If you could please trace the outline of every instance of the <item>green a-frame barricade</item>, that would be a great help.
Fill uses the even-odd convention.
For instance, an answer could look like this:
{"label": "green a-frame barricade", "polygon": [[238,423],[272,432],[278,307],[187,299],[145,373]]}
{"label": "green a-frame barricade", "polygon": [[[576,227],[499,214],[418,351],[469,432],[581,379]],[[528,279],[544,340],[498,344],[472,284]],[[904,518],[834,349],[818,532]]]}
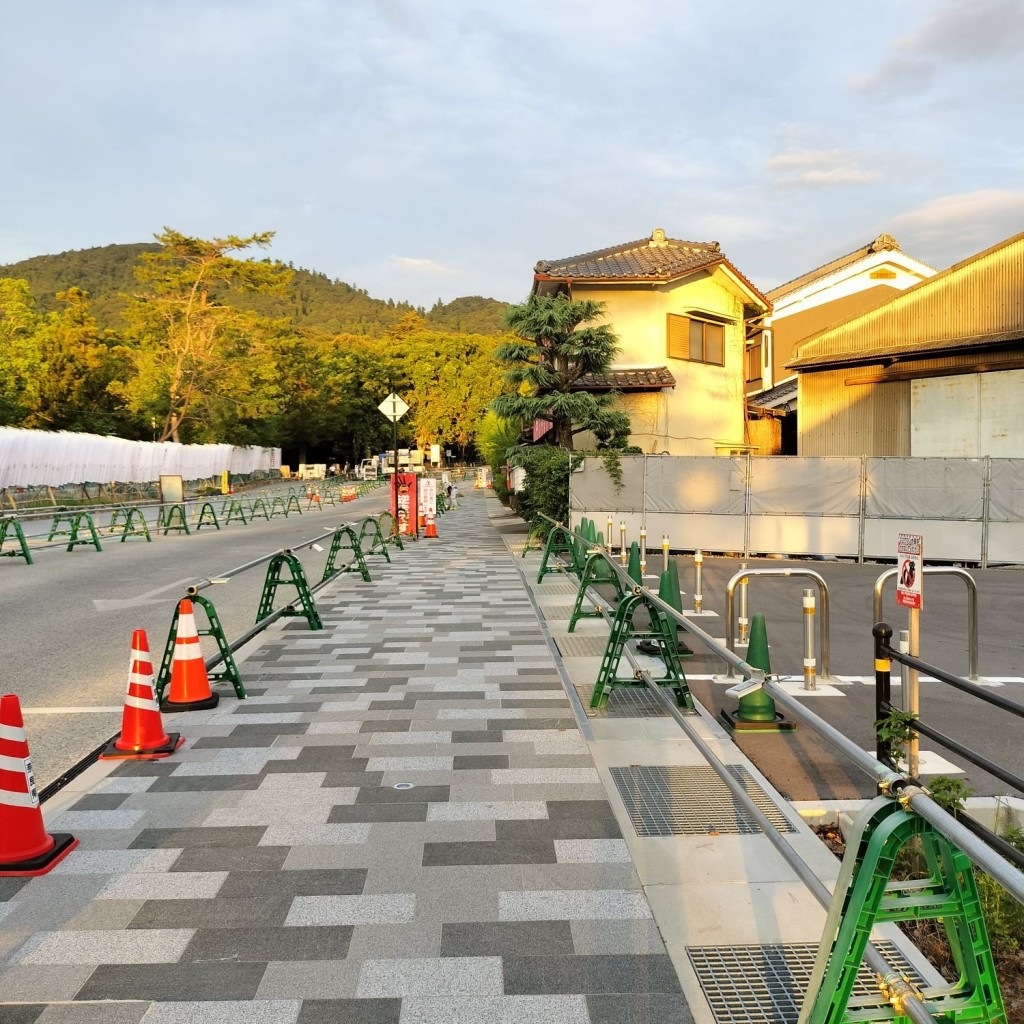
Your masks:
{"label": "green a-frame barricade", "polygon": [[[15,517],[2,517],[0,521],[0,555],[12,557],[23,557],[28,565],[32,565],[33,561],[21,524]],[[6,542],[8,534],[13,532],[13,538],[18,548],[4,552],[3,547]]]}
{"label": "green a-frame barricade", "polygon": [[[857,1022],[906,1022],[909,1018],[893,1005],[893,982],[902,980],[897,972],[881,979],[878,997],[852,996],[854,985],[873,926],[885,922],[932,920],[941,922],[960,978],[953,984],[922,992],[924,1005],[935,1021],[944,1024],[1009,1024],[1002,1000],[972,862],[929,823],[884,795],[863,808],[849,840],[816,961],[799,1016],[799,1024],[853,1024]],[[913,839],[918,838],[927,870],[923,877],[901,881],[891,878],[898,853]]]}
{"label": "green a-frame barricade", "polygon": [[220,523],[215,509],[210,501],[204,501],[193,517],[193,524],[197,533],[205,526],[214,526],[219,532],[220,528]]}
{"label": "green a-frame barricade", "polygon": [[358,537],[360,548],[367,537],[371,537],[371,544],[369,550],[366,554],[371,555],[381,554],[390,565],[391,559],[386,538],[381,531],[381,524],[378,520],[368,516],[362,521]]}
{"label": "green a-frame barricade", "polygon": [[240,522],[244,525],[248,524],[242,503],[237,499],[232,498],[229,502],[225,502],[222,508],[222,513],[225,517],[224,521],[226,525],[234,521]]}
{"label": "green a-frame barricade", "polygon": [[[298,596],[286,605],[281,615],[288,616],[304,616],[311,630],[319,630],[324,627],[313,598],[302,566],[297,557],[290,551],[286,550],[275,555],[270,559],[256,619],[258,623],[273,613],[273,607],[277,589],[281,586],[294,586]],[[288,568],[289,577],[282,577],[281,572],[284,567]],[[291,605],[297,599],[302,607],[301,611]]]}
{"label": "green a-frame barricade", "polygon": [[398,522],[395,516],[389,511],[385,510],[379,514],[378,521],[381,534],[385,543],[392,543],[400,550],[404,550],[404,545],[401,533],[398,526]]}
{"label": "green a-frame barricade", "polygon": [[[659,644],[661,649],[659,655],[664,662],[665,674],[654,680],[658,685],[672,689],[675,693],[678,706],[694,712],[694,705],[677,650],[674,623],[640,594],[633,593],[624,596],[617,606],[590,703],[592,709],[606,708],[611,692],[618,687],[646,686],[643,680],[634,675],[619,676],[618,671],[625,647],[634,639],[650,639]],[[646,608],[651,623],[648,629],[638,629],[634,623],[635,614],[642,608]]]}
{"label": "green a-frame barricade", "polygon": [[[198,594],[190,594],[190,601],[204,610],[208,621],[208,628],[200,628],[197,620],[196,631],[198,636],[210,636],[214,638],[223,667],[216,671],[208,669],[208,677],[211,683],[226,682],[231,684],[238,699],[245,699],[246,695],[233,654],[214,606],[210,600]],[[162,701],[167,687],[170,683],[173,657],[176,643],[181,602],[177,602],[154,687],[157,701]]]}
{"label": "green a-frame barricade", "polygon": [[47,537],[47,542],[53,541],[56,537],[63,536],[70,536],[73,522],[77,513],[63,507],[56,510]]}
{"label": "green a-frame barricade", "polygon": [[[73,515],[71,522],[69,541],[66,550],[70,553],[76,546],[85,545],[92,545],[96,551],[103,551],[100,542],[91,514],[84,512],[79,512]],[[87,531],[88,536],[80,536],[80,531]]]}
{"label": "green a-frame barricade", "polygon": [[625,592],[616,573],[610,568],[601,552],[593,551],[589,553],[580,578],[580,583],[572,612],[568,623],[567,632],[573,633],[580,618],[602,618],[602,612],[598,609],[584,610],[583,605],[588,587],[601,583],[613,586],[615,591],[615,602],[620,601]]}
{"label": "green a-frame barricade", "polygon": [[[556,524],[549,532],[537,577],[537,584],[541,583],[546,575],[566,572],[577,574],[582,570],[582,564],[579,558],[571,529],[561,524]],[[555,557],[569,555],[569,564],[558,563],[554,565],[550,564]]]}
{"label": "green a-frame barricade", "polygon": [[134,507],[125,510],[125,518],[122,528],[120,542],[122,543],[130,537],[141,536],[151,544],[152,540],[142,509]]}
{"label": "green a-frame barricade", "polygon": [[173,531],[190,535],[191,533],[188,524],[184,504],[177,503],[168,505],[161,505],[157,521],[156,529],[163,532],[164,536]]}
{"label": "green a-frame barricade", "polygon": [[254,520],[257,516],[269,521],[270,515],[264,497],[256,497],[252,502],[250,508],[250,520]]}
{"label": "green a-frame barricade", "polygon": [[[339,574],[347,572],[358,571],[365,582],[372,582],[362,550],[360,540],[350,526],[344,524],[335,530],[322,578],[322,581]],[[352,560],[338,568],[336,559],[342,550],[350,550],[354,553]]]}

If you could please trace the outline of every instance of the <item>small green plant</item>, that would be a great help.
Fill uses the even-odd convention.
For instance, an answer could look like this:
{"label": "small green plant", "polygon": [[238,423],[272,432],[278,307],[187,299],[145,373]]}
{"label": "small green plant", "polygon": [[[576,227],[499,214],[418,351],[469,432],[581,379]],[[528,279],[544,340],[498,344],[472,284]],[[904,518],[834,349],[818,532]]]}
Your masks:
{"label": "small green plant", "polygon": [[907,746],[916,734],[913,724],[917,717],[912,713],[891,707],[888,716],[875,722],[878,738],[890,746],[890,758],[893,765],[899,767],[907,761]]}
{"label": "small green plant", "polygon": [[954,815],[964,810],[966,799],[972,795],[974,791],[965,781],[945,776],[936,776],[928,782],[928,789],[932,798],[937,804],[949,813]]}

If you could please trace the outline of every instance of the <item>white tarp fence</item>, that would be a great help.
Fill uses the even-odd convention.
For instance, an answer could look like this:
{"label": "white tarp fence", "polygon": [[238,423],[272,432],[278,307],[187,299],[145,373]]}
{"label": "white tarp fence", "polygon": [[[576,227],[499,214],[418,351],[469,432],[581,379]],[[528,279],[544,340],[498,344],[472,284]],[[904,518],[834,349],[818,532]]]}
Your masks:
{"label": "white tarp fence", "polygon": [[204,445],[186,445],[173,442],[132,441],[110,436],[65,432],[53,432],[0,427],[0,487],[51,486],[86,483],[155,483],[161,475],[180,475],[184,481],[216,477],[225,470],[238,476],[277,469],[281,463],[280,449],[256,447],[239,448],[224,444]]}
{"label": "white tarp fence", "polygon": [[645,527],[649,544],[667,534],[674,549],[740,552],[749,554],[831,555],[872,559],[894,557],[899,532],[924,534],[926,559],[1024,564],[1024,459],[915,457],[853,458],[714,456],[642,456],[622,457],[623,487],[617,492],[600,459],[590,458],[570,478],[570,516],[574,526],[582,517],[625,524],[632,539]]}

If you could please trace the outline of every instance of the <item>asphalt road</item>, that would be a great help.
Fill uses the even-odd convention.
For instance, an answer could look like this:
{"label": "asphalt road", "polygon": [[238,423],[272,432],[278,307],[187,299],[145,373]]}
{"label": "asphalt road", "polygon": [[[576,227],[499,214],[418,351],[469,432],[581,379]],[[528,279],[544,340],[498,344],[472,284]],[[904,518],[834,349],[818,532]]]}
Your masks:
{"label": "asphalt road", "polygon": [[[388,491],[383,487],[353,502],[288,516],[184,534],[156,535],[151,544],[137,538],[120,543],[117,537],[102,540],[102,553],[87,545],[68,552],[62,547],[37,551],[31,567],[20,558],[0,558],[0,692],[18,694],[23,708],[37,786],[45,786],[119,730],[133,630],[144,629],[157,668],[174,610],[187,585],[219,574],[286,547],[298,546],[345,522],[358,521],[387,507]],[[229,641],[254,625],[266,570],[259,567],[203,592],[215,605]],[[298,554],[312,586],[321,579],[329,545],[320,553],[307,548]],[[203,643],[206,657],[216,653],[210,641]]]}

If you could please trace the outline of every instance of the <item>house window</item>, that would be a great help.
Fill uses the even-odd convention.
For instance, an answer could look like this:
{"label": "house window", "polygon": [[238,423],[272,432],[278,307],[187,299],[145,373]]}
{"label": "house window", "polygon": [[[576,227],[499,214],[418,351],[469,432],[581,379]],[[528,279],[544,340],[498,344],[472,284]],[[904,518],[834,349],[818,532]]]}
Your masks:
{"label": "house window", "polygon": [[667,357],[719,365],[724,365],[724,326],[722,325],[675,314],[668,314],[667,335]]}

